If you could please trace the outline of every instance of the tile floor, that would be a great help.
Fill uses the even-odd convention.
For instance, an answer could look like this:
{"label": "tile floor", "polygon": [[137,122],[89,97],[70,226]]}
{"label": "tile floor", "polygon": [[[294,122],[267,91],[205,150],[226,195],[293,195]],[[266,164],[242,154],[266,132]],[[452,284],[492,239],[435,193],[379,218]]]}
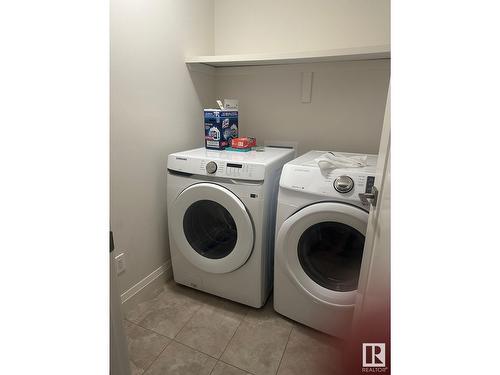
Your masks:
{"label": "tile floor", "polygon": [[133,375],[168,375],[173,374],[192,375],[196,374],[215,375],[241,375],[245,374],[262,375],[327,375],[339,373],[341,356],[342,341],[316,331],[281,316],[273,310],[271,297],[263,308],[255,309],[179,285],[171,281],[155,297],[136,306],[126,315],[125,328],[128,339],[129,356]]}

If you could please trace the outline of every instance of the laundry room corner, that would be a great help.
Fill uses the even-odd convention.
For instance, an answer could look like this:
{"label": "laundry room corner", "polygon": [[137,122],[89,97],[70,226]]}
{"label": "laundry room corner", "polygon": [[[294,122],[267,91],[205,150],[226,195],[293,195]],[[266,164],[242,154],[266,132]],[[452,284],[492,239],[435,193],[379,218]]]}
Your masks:
{"label": "laundry room corner", "polygon": [[171,268],[168,239],[166,207],[166,160],[169,153],[202,145],[200,122],[202,110],[212,100],[214,87],[213,76],[204,71],[187,72],[184,58],[188,54],[213,54],[213,17],[206,17],[214,12],[214,2],[190,0],[182,1],[126,1],[112,0],[110,18],[111,67],[110,72],[110,195],[111,229],[114,235],[116,257],[120,257],[121,268],[118,274],[119,291],[126,310],[132,301],[141,294],[149,295],[149,290],[162,285],[171,275]]}

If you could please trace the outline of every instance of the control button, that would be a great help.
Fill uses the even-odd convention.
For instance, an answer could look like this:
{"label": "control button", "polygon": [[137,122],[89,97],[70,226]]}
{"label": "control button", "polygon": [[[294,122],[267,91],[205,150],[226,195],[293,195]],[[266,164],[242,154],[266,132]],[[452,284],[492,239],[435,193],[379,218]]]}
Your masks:
{"label": "control button", "polygon": [[335,189],[336,190],[341,193],[347,193],[349,192],[353,189],[354,185],[353,179],[348,176],[344,175],[339,177],[335,180],[333,185]]}
{"label": "control button", "polygon": [[211,161],[210,162],[206,164],[206,172],[209,174],[214,174],[217,170],[217,164],[215,162]]}

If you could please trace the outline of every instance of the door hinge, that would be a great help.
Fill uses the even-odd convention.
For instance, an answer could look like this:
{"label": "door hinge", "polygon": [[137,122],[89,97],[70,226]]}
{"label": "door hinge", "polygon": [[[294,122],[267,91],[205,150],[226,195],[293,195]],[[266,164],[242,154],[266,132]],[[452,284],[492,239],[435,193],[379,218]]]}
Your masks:
{"label": "door hinge", "polygon": [[361,201],[364,205],[371,205],[376,208],[378,196],[378,189],[374,186],[372,186],[371,191],[370,193],[359,193],[359,197]]}

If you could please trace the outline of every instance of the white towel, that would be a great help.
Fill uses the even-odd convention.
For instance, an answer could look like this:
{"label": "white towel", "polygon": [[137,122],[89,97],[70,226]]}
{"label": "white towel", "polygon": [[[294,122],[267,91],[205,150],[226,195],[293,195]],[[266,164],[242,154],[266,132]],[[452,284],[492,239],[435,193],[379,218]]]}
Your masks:
{"label": "white towel", "polygon": [[342,168],[356,168],[363,167],[367,165],[367,156],[346,156],[338,153],[328,152],[313,160],[318,164],[318,165],[321,170],[329,169]]}

